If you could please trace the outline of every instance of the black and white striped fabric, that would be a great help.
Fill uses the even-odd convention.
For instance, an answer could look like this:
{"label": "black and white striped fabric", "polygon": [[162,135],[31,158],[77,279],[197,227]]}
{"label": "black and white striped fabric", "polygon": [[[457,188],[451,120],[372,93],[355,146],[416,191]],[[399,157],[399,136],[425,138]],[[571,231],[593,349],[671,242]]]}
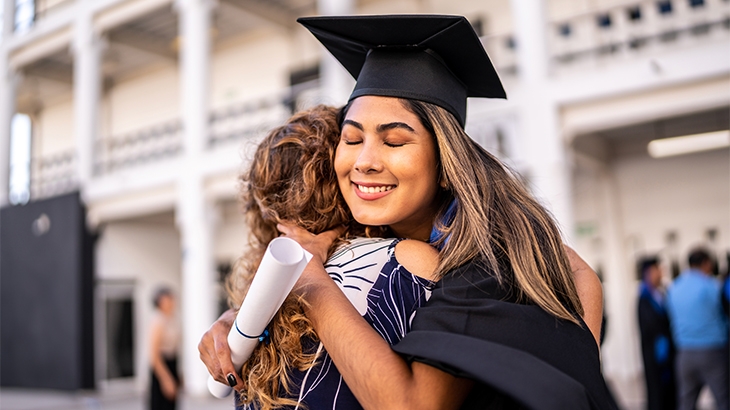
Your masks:
{"label": "black and white striped fabric", "polygon": [[[416,309],[425,304],[435,283],[409,273],[395,258],[395,247],[400,239],[368,238],[356,238],[335,252],[325,265],[325,269],[358,311],[375,330],[391,345],[399,342],[410,329],[410,324]],[[310,348],[319,352],[316,365],[306,372],[294,371],[291,378],[300,388],[294,398],[310,409],[362,409],[348,387],[321,343],[308,342]]]}

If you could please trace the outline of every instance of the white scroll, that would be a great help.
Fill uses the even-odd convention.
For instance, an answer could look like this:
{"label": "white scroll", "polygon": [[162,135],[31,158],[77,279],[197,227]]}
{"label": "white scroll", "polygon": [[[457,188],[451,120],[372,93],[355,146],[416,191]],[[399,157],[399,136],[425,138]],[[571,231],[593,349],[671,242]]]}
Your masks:
{"label": "white scroll", "polygon": [[[247,294],[244,299],[227,339],[231,352],[232,363],[238,373],[252,353],[265,329],[288,295],[312,256],[295,241],[285,237],[279,237],[271,241],[259,266]],[[219,398],[227,397],[232,389],[226,384],[219,383],[210,376],[208,383],[208,388],[212,395]]]}

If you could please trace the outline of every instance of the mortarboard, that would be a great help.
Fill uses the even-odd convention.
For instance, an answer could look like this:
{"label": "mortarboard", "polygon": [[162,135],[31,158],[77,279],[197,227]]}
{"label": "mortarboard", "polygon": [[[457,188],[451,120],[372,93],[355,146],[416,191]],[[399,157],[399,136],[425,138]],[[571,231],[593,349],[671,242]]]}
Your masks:
{"label": "mortarboard", "polygon": [[507,98],[501,82],[479,38],[466,18],[459,16],[433,15],[377,15],[373,16],[327,16],[298,18],[298,22],[304,26],[323,44],[357,81],[350,100],[363,95],[389,96],[419,100],[435,104],[451,112],[464,127],[467,97]]}

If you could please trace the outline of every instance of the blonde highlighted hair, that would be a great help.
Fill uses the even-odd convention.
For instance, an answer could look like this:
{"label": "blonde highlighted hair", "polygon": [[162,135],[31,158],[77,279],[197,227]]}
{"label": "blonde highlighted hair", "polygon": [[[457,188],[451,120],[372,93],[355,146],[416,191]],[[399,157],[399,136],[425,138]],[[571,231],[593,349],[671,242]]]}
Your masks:
{"label": "blonde highlighted hair", "polygon": [[[523,303],[534,303],[558,318],[581,324],[578,318],[583,312],[559,228],[550,213],[532,196],[516,174],[469,137],[454,116],[443,108],[430,103],[400,98],[403,107],[415,114],[436,141],[440,184],[446,187],[437,199],[441,209],[434,219],[434,228],[439,231],[438,239],[434,245],[441,248],[439,264],[435,273],[437,279],[467,262],[475,261],[496,277],[502,285],[511,288]],[[455,212],[446,212],[452,200],[456,201]],[[345,116],[349,105],[342,110],[341,121]]]}
{"label": "blonde highlighted hair", "polygon": [[443,245],[436,277],[442,277],[448,272],[469,261],[476,260],[496,276],[499,281],[515,290],[522,301],[536,304],[556,317],[581,324],[575,315],[582,315],[583,311],[559,229],[551,214],[529,192],[520,179],[497,158],[471,139],[452,115],[444,109],[432,104],[411,100],[401,100],[406,109],[414,113],[435,138],[439,152],[441,180],[448,189],[449,199],[445,201],[437,221],[443,218],[445,208],[453,197],[457,202],[456,211],[449,225],[436,222],[436,227],[441,233],[438,245]]}

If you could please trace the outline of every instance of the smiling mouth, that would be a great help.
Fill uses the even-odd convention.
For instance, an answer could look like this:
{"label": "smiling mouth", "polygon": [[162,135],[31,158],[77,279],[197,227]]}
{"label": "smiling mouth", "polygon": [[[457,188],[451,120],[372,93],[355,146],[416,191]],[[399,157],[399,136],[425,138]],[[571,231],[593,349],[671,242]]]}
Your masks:
{"label": "smiling mouth", "polygon": [[358,190],[363,193],[367,193],[369,194],[386,192],[391,190],[395,187],[394,185],[372,186],[365,186],[357,184],[355,184]]}

